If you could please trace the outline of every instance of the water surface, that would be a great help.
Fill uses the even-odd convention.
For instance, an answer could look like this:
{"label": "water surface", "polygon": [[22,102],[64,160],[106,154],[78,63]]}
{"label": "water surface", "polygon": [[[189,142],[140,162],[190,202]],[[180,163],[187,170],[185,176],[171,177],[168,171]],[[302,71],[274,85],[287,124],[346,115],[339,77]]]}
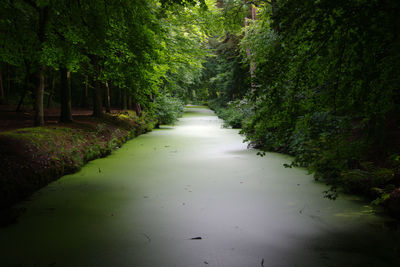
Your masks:
{"label": "water surface", "polygon": [[130,141],[110,156],[90,162],[78,173],[65,176],[35,194],[31,200],[24,204],[26,211],[16,224],[0,230],[0,266],[135,266],[142,267],[171,266],[182,267],[211,266],[236,267],[259,266],[396,266],[400,259],[399,232],[385,227],[387,219],[374,214],[372,208],[356,197],[343,196],[335,201],[324,199],[321,194],[327,187],[314,181],[304,169],[286,169],[282,165],[291,161],[287,156],[268,152],[265,157],[256,156],[257,150],[248,150],[237,130],[221,128],[221,122],[209,109],[192,107],[175,127],[164,127]]}

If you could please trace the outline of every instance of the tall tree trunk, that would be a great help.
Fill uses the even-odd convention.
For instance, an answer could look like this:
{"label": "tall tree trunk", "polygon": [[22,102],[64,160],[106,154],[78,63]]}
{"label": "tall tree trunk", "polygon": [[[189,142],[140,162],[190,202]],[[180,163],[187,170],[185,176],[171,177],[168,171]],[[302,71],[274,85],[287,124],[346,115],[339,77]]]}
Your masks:
{"label": "tall tree trunk", "polygon": [[89,76],[85,75],[85,86],[82,92],[82,98],[81,107],[88,107],[89,105],[89,90],[88,92],[89,82],[88,77]]}
{"label": "tall tree trunk", "polygon": [[96,117],[101,117],[103,114],[102,95],[102,91],[98,77],[100,72],[98,62],[98,57],[92,54],[91,58],[91,62],[95,69],[95,73],[93,79],[94,79],[93,96],[93,116]]}
{"label": "tall tree trunk", "polygon": [[97,77],[94,77],[93,97],[93,116],[96,117],[101,117],[103,114],[103,109],[101,96],[102,92],[100,85],[100,83]]}
{"label": "tall tree trunk", "polygon": [[[37,126],[44,125],[44,111],[43,100],[44,96],[45,80],[44,74],[45,66],[39,66],[38,80],[39,80],[35,96],[35,117],[34,124]],[[49,19],[49,15],[50,7],[48,6],[41,8],[35,3],[31,3],[39,12],[39,23],[38,32],[37,32],[41,48],[46,40],[46,31]]]}
{"label": "tall tree trunk", "polygon": [[110,105],[111,107],[110,100],[110,90],[108,82],[106,80],[105,85],[105,103],[106,111],[107,113],[111,113],[111,109]]}
{"label": "tall tree trunk", "polygon": [[25,97],[28,90],[26,83],[25,84],[24,89],[21,95],[20,100],[16,109],[16,112],[20,112],[21,111],[21,107],[23,103],[23,101]]}
{"label": "tall tree trunk", "polygon": [[9,95],[11,90],[11,86],[10,71],[11,73],[10,68],[10,64],[7,64],[7,84],[6,95]]}
{"label": "tall tree trunk", "polygon": [[44,69],[42,65],[38,74],[38,85],[36,90],[35,109],[35,117],[34,122],[35,126],[39,126],[44,125],[44,114],[43,101],[45,84]]}
{"label": "tall tree trunk", "polygon": [[127,102],[128,109],[130,109],[131,111],[132,107],[132,96],[129,96],[128,99],[128,104]]}
{"label": "tall tree trunk", "polygon": [[27,93],[30,89],[30,82],[31,78],[30,71],[30,63],[26,61],[25,62],[25,72],[26,74],[24,82],[24,89],[22,94],[20,98],[20,100],[16,109],[16,113],[17,112],[21,111],[21,107],[23,103],[25,97]]}
{"label": "tall tree trunk", "polygon": [[122,103],[121,108],[124,110],[128,109],[127,108],[127,90],[128,89],[124,88],[122,90],[122,101],[121,105]]}
{"label": "tall tree trunk", "polygon": [[53,106],[53,98],[55,87],[56,78],[55,75],[53,75],[52,80],[52,82],[48,97],[47,102],[47,108],[52,108]]}
{"label": "tall tree trunk", "polygon": [[142,114],[142,109],[140,103],[136,103],[135,106],[135,110],[136,114],[140,117]]}
{"label": "tall tree trunk", "polygon": [[277,1],[275,0],[271,0],[272,14],[272,26],[275,32],[278,33],[280,31],[279,27],[279,23],[277,21],[276,17]]}
{"label": "tall tree trunk", "polygon": [[22,105],[27,92],[28,92],[30,80],[30,75],[29,73],[30,69],[28,63],[26,66],[26,75],[24,83],[24,88],[22,94],[20,98],[20,100],[16,109],[16,113],[17,112],[21,111],[21,107]]}
{"label": "tall tree trunk", "polygon": [[3,84],[3,80],[2,69],[0,65],[0,104],[3,104],[5,99],[4,90]]}
{"label": "tall tree trunk", "polygon": [[60,121],[63,122],[71,122],[72,120],[71,96],[71,79],[70,75],[71,75],[70,71],[65,67],[62,67],[60,70],[61,77],[60,78],[61,84],[60,89],[61,87],[61,108]]}
{"label": "tall tree trunk", "polygon": [[[256,65],[253,58],[252,57],[250,48],[246,48],[246,52],[247,56],[250,60],[250,70],[251,86],[251,90],[253,93],[256,89],[256,86],[254,82],[255,77],[255,73]],[[254,5],[255,4],[251,4],[251,19],[253,22],[256,18],[256,9]],[[247,16],[244,21],[244,24],[246,28],[246,34],[247,32],[247,28],[249,19]],[[232,96],[232,99],[234,99],[234,96]]]}
{"label": "tall tree trunk", "polygon": [[122,90],[119,86],[118,91],[118,102],[120,109],[123,109],[122,98]]}

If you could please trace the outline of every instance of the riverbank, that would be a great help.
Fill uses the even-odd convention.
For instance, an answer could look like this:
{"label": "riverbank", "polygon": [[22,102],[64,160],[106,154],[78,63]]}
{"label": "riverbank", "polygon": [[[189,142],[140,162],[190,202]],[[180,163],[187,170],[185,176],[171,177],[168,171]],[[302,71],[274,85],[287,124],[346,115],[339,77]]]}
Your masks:
{"label": "riverbank", "polygon": [[[267,133],[256,135],[254,127],[266,127],[265,123],[253,125],[249,122],[254,115],[251,107],[244,102],[232,102],[227,106],[223,106],[217,101],[209,101],[209,105],[224,122],[224,126],[239,129],[246,139],[253,146],[264,151],[272,151],[287,154],[294,157],[293,162],[285,167],[299,166],[308,168],[316,180],[321,180],[332,187],[324,192],[326,198],[335,199],[340,192],[348,193],[368,198],[374,206],[382,206],[392,217],[400,219],[400,136],[398,131],[392,131],[390,140],[392,153],[388,158],[379,153],[375,152],[376,148],[370,144],[362,144],[371,148],[368,157],[358,151],[350,153],[351,149],[346,148],[346,151],[342,151],[341,158],[337,156],[337,152],[328,147],[326,143],[313,140],[294,139],[299,137],[294,135],[287,141],[283,141],[287,136],[280,136],[275,133],[279,131],[279,127]],[[356,130],[353,131],[354,139],[343,140],[342,149],[346,146],[353,147],[364,142],[361,138],[356,140]],[[279,137],[281,142],[275,138]]]}
{"label": "riverbank", "polygon": [[6,224],[14,218],[6,210],[14,204],[28,197],[37,190],[66,174],[73,173],[80,169],[84,164],[91,160],[108,155],[113,150],[118,148],[129,139],[151,130],[156,125],[156,120],[152,117],[144,114],[140,118],[132,111],[115,111],[111,114],[106,114],[101,118],[95,118],[87,115],[75,117],[73,123],[50,123],[46,126],[22,128],[0,132],[0,207],[1,213],[0,224]]}

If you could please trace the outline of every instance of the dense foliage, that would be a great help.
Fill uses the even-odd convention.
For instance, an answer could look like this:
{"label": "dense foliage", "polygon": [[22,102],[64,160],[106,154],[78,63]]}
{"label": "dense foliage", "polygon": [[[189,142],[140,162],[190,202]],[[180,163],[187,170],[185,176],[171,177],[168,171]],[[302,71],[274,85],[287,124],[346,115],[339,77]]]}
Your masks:
{"label": "dense foliage", "polygon": [[171,124],[175,123],[178,119],[180,117],[183,115],[184,107],[184,103],[178,98],[171,97],[167,95],[162,94],[158,96],[157,96],[154,102],[155,108],[155,114],[158,119],[158,125],[163,124]]}
{"label": "dense foliage", "polygon": [[[234,127],[243,127],[242,132],[251,145],[270,151],[286,152],[295,156],[294,165],[307,166],[317,179],[322,178],[333,186],[333,191],[327,195],[335,198],[335,188],[340,185],[346,189],[384,200],[400,183],[399,125],[400,81],[400,38],[400,22],[398,14],[400,7],[399,1],[376,1],[280,0],[276,1],[257,1],[257,18],[247,21],[248,26],[243,27],[240,43],[241,54],[249,66],[246,76],[251,79],[251,88],[241,88],[240,100],[230,104],[226,109],[217,111]],[[220,72],[209,80],[220,80],[224,76],[226,84],[235,83],[233,76],[235,68],[230,67],[228,73]],[[230,91],[220,83],[217,89],[228,95]],[[224,1],[226,5],[237,5],[238,1]],[[249,112],[244,112],[240,107],[244,101]],[[211,101],[212,106],[221,99]]]}
{"label": "dense foliage", "polygon": [[[15,104],[19,112],[22,105],[31,105],[36,111],[35,125],[44,125],[44,108],[61,107],[60,121],[67,122],[72,120],[71,106],[93,107],[93,115],[98,117],[114,108],[134,109],[139,116],[144,108],[153,113],[153,102],[161,91],[188,101],[188,96],[192,94],[192,87],[201,73],[201,64],[207,53],[202,47],[206,40],[206,35],[204,21],[213,14],[213,6],[208,9],[205,1],[187,1],[173,0],[163,1],[151,0],[73,1],[57,0],[41,1],[19,0],[15,1],[4,0],[0,12],[0,93],[2,103]],[[199,19],[193,21],[194,16]]]}

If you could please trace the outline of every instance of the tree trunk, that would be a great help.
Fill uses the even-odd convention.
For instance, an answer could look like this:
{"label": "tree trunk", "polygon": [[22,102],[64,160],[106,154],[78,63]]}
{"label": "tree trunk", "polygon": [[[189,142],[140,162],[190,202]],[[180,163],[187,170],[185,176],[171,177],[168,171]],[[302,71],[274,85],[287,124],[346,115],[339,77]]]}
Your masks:
{"label": "tree trunk", "polygon": [[44,72],[44,68],[42,65],[38,74],[38,84],[36,92],[35,107],[35,117],[34,122],[35,126],[39,126],[44,125],[44,114],[43,101],[45,82]]}
{"label": "tree trunk", "polygon": [[71,122],[72,120],[71,96],[71,83],[70,72],[66,67],[62,67],[60,70],[61,77],[60,82],[61,80],[61,108],[60,121],[63,122]]}
{"label": "tree trunk", "polygon": [[272,14],[272,26],[275,32],[278,33],[280,31],[279,27],[279,23],[275,20],[277,20],[276,16],[277,2],[276,0],[271,0]]}
{"label": "tree trunk", "polygon": [[100,72],[98,62],[98,57],[94,55],[92,56],[91,57],[91,62],[93,65],[95,69],[95,73],[93,79],[94,79],[93,96],[93,116],[96,117],[101,117],[103,114],[102,95],[102,91],[100,85],[100,81],[98,80],[99,72]]}
{"label": "tree trunk", "polygon": [[16,112],[19,112],[20,110],[27,92],[30,90],[30,80],[31,76],[30,73],[30,65],[29,63],[25,61],[25,72],[26,74],[24,84],[24,89],[17,107],[16,110]]}
{"label": "tree trunk", "polygon": [[55,75],[53,75],[52,80],[51,88],[48,96],[47,103],[47,108],[52,108],[53,106],[53,97],[55,88],[55,84],[56,80]]}
{"label": "tree trunk", "polygon": [[103,113],[103,109],[101,95],[102,91],[100,86],[100,82],[98,81],[97,77],[94,77],[93,99],[93,116],[96,117],[101,117]]}
{"label": "tree trunk", "polygon": [[[45,83],[44,70],[44,66],[40,66],[38,76],[38,84],[35,96],[35,117],[34,124],[37,126],[44,125],[44,108],[43,103]],[[41,8],[40,9],[35,2],[36,8],[39,8],[39,27],[37,32],[39,40],[41,47],[42,47],[46,39],[46,31],[49,19],[49,15],[50,7],[48,6]]]}
{"label": "tree trunk", "polygon": [[127,90],[128,89],[124,88],[122,90],[122,102],[121,109],[126,110],[127,108]]}
{"label": "tree trunk", "polygon": [[7,64],[7,84],[6,95],[9,95],[11,90],[11,86],[10,71],[11,73],[10,69],[10,66],[11,65]]}
{"label": "tree trunk", "polygon": [[89,93],[88,89],[89,85],[88,77],[86,74],[85,79],[85,85],[82,96],[82,100],[81,107],[88,107],[89,105]]}
{"label": "tree trunk", "polygon": [[21,111],[21,107],[23,103],[23,101],[25,97],[28,90],[27,88],[27,84],[25,83],[24,89],[22,94],[20,100],[16,109],[16,112],[20,112]]}
{"label": "tree trunk", "polygon": [[106,80],[105,85],[105,103],[106,111],[107,113],[111,113],[110,96],[110,90],[108,82]]}
{"label": "tree trunk", "polygon": [[140,104],[138,103],[136,103],[135,106],[135,110],[136,114],[140,117],[142,114],[142,109]]}
{"label": "tree trunk", "polygon": [[16,109],[16,113],[17,112],[21,111],[21,107],[22,105],[27,92],[28,92],[29,82],[29,74],[30,73],[26,72],[26,75],[24,83],[24,89],[21,96],[20,100]]}
{"label": "tree trunk", "polygon": [[122,90],[119,86],[118,91],[118,102],[120,109],[123,109],[122,98]]}
{"label": "tree trunk", "polygon": [[128,102],[127,106],[128,104],[128,109],[132,110],[132,106],[133,108],[132,103],[132,96],[129,96],[128,98]]}
{"label": "tree trunk", "polygon": [[[255,78],[255,73],[256,65],[253,58],[252,57],[250,48],[246,48],[246,53],[249,60],[250,58],[250,69],[251,87],[251,91],[253,92],[256,90],[256,86],[254,82]],[[256,18],[256,9],[254,5],[255,4],[251,4],[251,19],[253,22]],[[250,19],[246,17],[244,21],[244,24],[246,28],[246,34],[247,32],[247,26],[249,25],[248,20]],[[234,100],[234,96],[232,96],[232,100]]]}
{"label": "tree trunk", "polygon": [[4,91],[3,82],[2,69],[0,65],[0,104],[3,104],[5,99]]}

